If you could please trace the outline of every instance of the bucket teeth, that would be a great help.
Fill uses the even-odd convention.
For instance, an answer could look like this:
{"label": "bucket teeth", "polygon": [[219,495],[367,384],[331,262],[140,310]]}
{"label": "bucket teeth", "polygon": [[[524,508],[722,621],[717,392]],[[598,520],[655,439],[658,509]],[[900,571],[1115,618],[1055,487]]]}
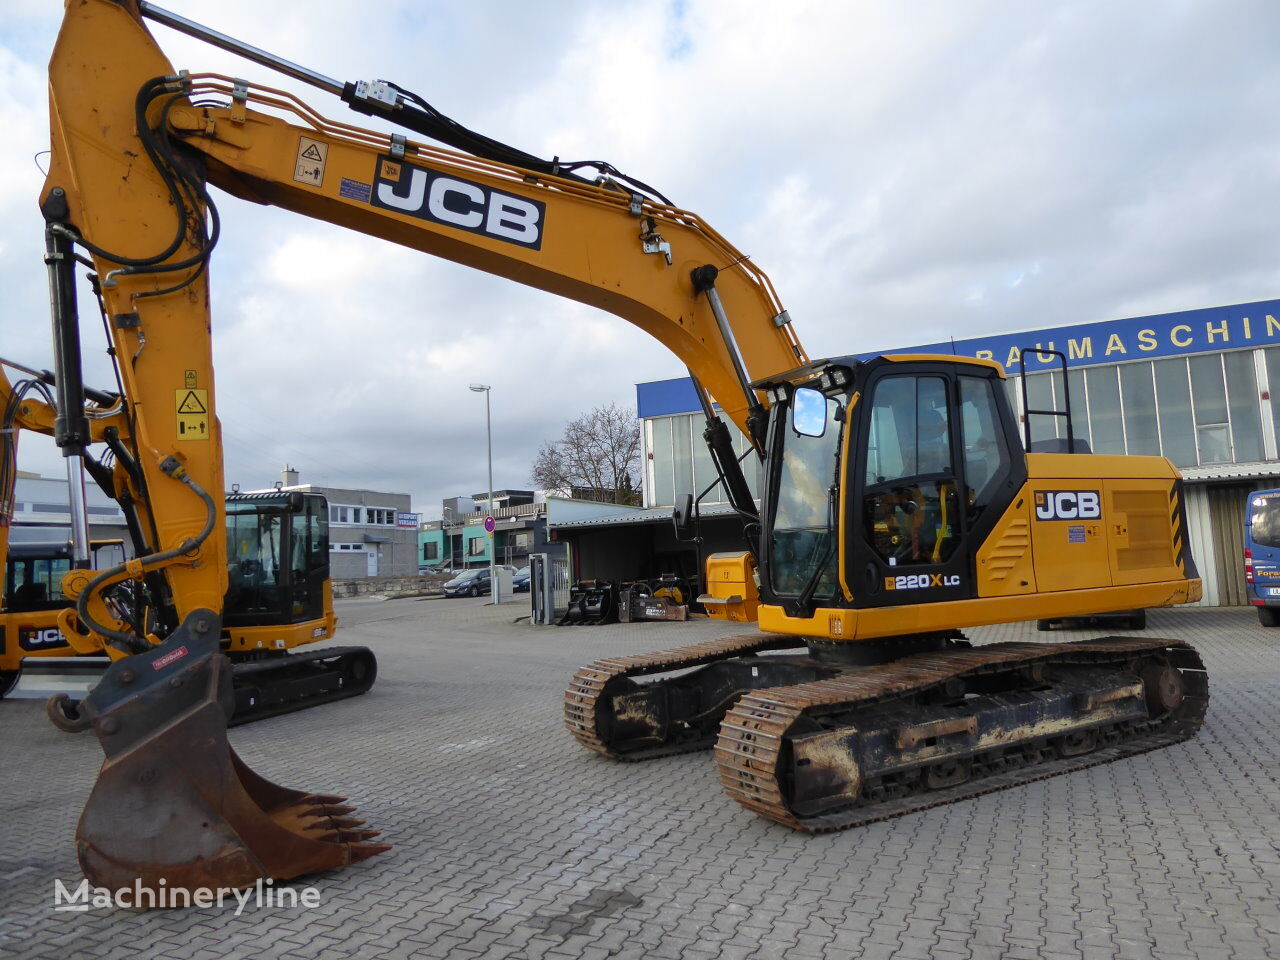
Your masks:
{"label": "bucket teeth", "polygon": [[364,819],[349,817],[330,817],[329,822],[335,827],[341,829],[353,829],[363,826],[366,822]]}
{"label": "bucket teeth", "polygon": [[326,842],[354,844],[358,844],[381,835],[381,830],[332,830],[325,833],[317,835],[315,839]]}
{"label": "bucket teeth", "polygon": [[350,858],[351,863],[359,862],[392,849],[392,845],[380,843],[354,843],[349,846]]}
{"label": "bucket teeth", "polygon": [[353,829],[363,826],[366,822],[364,819],[351,817],[339,816],[327,817],[327,822],[332,828],[339,829]]}
{"label": "bucket teeth", "polygon": [[358,809],[353,805],[315,805],[298,810],[298,816],[343,816],[354,812]]}

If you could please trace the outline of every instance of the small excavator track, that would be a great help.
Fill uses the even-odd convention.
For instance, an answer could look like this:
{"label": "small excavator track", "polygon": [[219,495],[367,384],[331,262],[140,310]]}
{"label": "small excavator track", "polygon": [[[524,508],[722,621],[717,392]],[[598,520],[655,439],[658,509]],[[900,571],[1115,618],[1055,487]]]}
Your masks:
{"label": "small excavator track", "polygon": [[628,761],[637,761],[705,749],[715,741],[715,733],[703,736],[696,735],[644,749],[622,752],[609,745],[604,729],[613,694],[623,679],[695,667],[770,650],[804,647],[802,638],[774,634],[752,633],[721,638],[703,643],[628,657],[614,657],[601,659],[578,671],[570,682],[564,698],[565,724],[570,733],[585,747],[610,758]]}
{"label": "small excavator track", "polygon": [[313,648],[272,655],[258,659],[243,659],[234,662],[232,674],[236,708],[227,726],[236,726],[363,694],[371,688],[377,676],[377,662],[370,648],[355,646]]}
{"label": "small excavator track", "polygon": [[[724,717],[715,749],[716,764],[725,791],[742,806],[775,821],[808,832],[835,831],[879,821],[1146,752],[1191,738],[1201,726],[1209,698],[1202,660],[1190,646],[1178,640],[1112,637],[1073,643],[1046,644],[1018,642],[919,654],[878,666],[853,669],[835,678],[744,693]],[[1101,677],[1112,685],[1110,692],[1065,694],[1075,709],[1068,737],[1038,736],[1033,723],[1025,736],[1007,736],[1004,743],[966,713],[967,699],[945,719],[928,719],[916,705],[943,690],[968,690],[1006,678],[1036,678],[1055,672]],[[860,736],[859,713],[880,723],[896,715],[897,750],[928,748],[950,736],[963,736],[974,749],[939,775],[918,766],[904,776],[864,779],[858,773],[851,748],[833,761],[841,746]],[[816,809],[797,809],[794,792],[798,737],[815,737],[816,748],[808,752],[823,768],[817,781],[826,788],[845,777],[845,792],[825,795]],[[1173,678],[1173,688],[1160,711],[1151,707],[1151,683],[1134,676],[1133,670]],[[1034,717],[1033,679],[1014,692],[1030,701]],[[1091,713],[1100,720],[1082,733],[1078,718]],[[1108,709],[1119,717],[1126,702],[1130,713],[1108,723]]]}

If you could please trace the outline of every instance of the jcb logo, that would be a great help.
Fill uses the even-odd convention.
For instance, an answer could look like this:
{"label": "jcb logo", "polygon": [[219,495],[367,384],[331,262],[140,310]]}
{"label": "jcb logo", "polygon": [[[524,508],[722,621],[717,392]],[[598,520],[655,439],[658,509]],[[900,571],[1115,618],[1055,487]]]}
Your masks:
{"label": "jcb logo", "polygon": [[886,577],[884,581],[886,590],[901,590],[949,587],[960,586],[960,575],[924,574],[917,575],[905,575]]}
{"label": "jcb logo", "polygon": [[66,642],[57,627],[20,627],[18,633],[18,643],[20,648],[29,652],[33,652],[65,645]]}
{"label": "jcb logo", "polygon": [[375,183],[370,202],[375,207],[400,211],[422,219],[481,234],[537,250],[541,248],[545,203],[529,200],[472,182],[400,161],[381,160],[375,171]]}
{"label": "jcb logo", "polygon": [[1096,489],[1085,491],[1040,491],[1035,493],[1035,512],[1037,520],[1045,521],[1062,520],[1080,520],[1099,519],[1101,515],[1100,494]]}

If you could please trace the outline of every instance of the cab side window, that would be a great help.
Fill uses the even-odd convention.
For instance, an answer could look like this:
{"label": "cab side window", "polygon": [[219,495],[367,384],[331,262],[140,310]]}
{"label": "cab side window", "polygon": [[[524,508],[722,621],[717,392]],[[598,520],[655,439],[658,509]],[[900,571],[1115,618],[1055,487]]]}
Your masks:
{"label": "cab side window", "polygon": [[901,478],[940,473],[952,474],[949,422],[946,394],[946,381],[939,377],[886,377],[877,385],[872,408],[866,479],[868,485],[880,484]]}
{"label": "cab side window", "polygon": [[1007,439],[1000,419],[994,390],[996,385],[991,379],[962,376],[960,382],[960,416],[962,432],[969,522],[978,518],[995,499],[1011,465],[1011,456]]}

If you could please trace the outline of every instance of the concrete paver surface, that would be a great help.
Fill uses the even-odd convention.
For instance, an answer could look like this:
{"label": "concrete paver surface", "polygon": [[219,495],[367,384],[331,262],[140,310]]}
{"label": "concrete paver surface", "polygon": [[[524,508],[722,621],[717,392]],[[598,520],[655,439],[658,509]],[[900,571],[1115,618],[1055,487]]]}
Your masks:
{"label": "concrete paver surface", "polygon": [[[101,758],[93,735],[69,736],[52,729],[37,702],[0,702],[0,824],[0,955],[27,958],[411,957],[708,960],[712,958],[1220,958],[1280,958],[1280,630],[1262,630],[1251,610],[1153,610],[1147,634],[1186,638],[1200,649],[1210,671],[1211,703],[1206,725],[1196,740],[1170,749],[843,833],[806,836],[754,817],[723,797],[708,753],[621,765],[585,752],[562,729],[561,696],[571,672],[594,658],[688,644],[742,629],[710,621],[555,629],[513,622],[527,607],[461,599],[342,602],[340,644],[367,643],[380,659],[380,678],[370,695],[232,730],[234,747],[259,773],[292,787],[345,794],[396,849],[362,864],[306,881],[320,890],[318,907],[126,911],[53,912],[54,881],[80,882],[71,838]],[[1110,628],[1037,634],[1032,623],[971,631],[974,642],[1106,635]]]}

